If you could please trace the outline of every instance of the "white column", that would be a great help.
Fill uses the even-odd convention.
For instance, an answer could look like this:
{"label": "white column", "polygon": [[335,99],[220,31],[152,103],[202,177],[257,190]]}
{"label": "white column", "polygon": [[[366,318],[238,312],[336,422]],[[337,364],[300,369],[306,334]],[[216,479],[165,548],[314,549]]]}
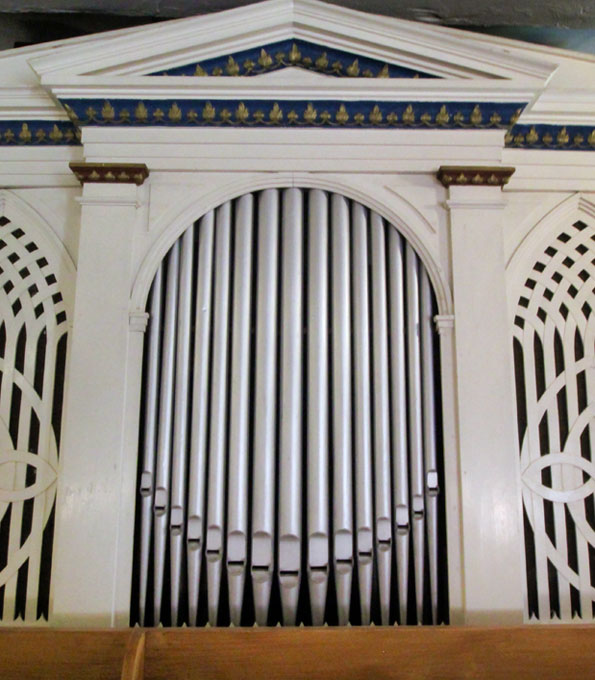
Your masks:
{"label": "white column", "polygon": [[[73,328],[69,341],[69,364],[60,465],[52,580],[52,621],[53,625],[102,627],[128,624],[135,496],[137,429],[125,417],[130,401],[139,399],[143,319],[129,313],[133,237],[137,215],[137,186],[130,184],[85,184],[80,201],[82,208]],[[138,371],[128,372],[129,363],[136,363]]]}
{"label": "white column", "polygon": [[519,465],[515,438],[514,395],[512,376],[511,332],[507,312],[502,227],[502,217],[505,200],[499,186],[450,186],[448,204],[450,215],[455,326],[456,383],[458,402],[459,466],[461,494],[463,602],[464,622],[468,624],[517,624],[523,621],[524,576],[522,554]]}

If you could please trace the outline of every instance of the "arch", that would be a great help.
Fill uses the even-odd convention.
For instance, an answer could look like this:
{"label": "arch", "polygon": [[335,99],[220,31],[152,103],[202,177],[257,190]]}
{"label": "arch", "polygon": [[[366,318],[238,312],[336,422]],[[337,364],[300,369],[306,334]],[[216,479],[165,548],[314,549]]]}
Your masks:
{"label": "arch", "polygon": [[452,297],[445,273],[435,260],[421,235],[435,233],[435,228],[412,204],[391,189],[390,202],[396,205],[390,205],[385,196],[371,194],[369,185],[362,186],[355,182],[304,172],[285,173],[258,173],[239,182],[235,180],[221,185],[206,195],[193,199],[180,211],[173,215],[171,211],[158,220],[153,228],[159,235],[139,266],[132,288],[131,297],[131,310],[144,310],[150,287],[160,262],[180,235],[197,219],[208,211],[228,201],[250,192],[273,188],[299,187],[320,189],[341,194],[350,199],[355,200],[378,213],[397,229],[416,251],[427,271],[435,293],[439,315],[449,315],[453,313]]}
{"label": "arch", "polygon": [[555,237],[560,226],[579,219],[583,216],[595,219],[595,204],[580,193],[575,193],[563,199],[534,225],[517,246],[511,256],[506,266],[507,272],[507,288],[510,309],[513,315],[527,274],[531,269],[536,259]]}

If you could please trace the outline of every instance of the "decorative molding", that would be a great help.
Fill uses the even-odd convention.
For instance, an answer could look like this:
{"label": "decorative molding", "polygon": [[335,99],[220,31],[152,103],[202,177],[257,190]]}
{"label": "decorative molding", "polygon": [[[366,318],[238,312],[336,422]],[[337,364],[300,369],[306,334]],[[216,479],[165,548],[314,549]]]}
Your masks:
{"label": "decorative molding", "polygon": [[276,41],[301,39],[321,44],[329,48],[348,50],[389,63],[398,63],[414,69],[453,79],[521,79],[541,87],[556,68],[557,62],[538,53],[512,47],[509,41],[503,47],[496,38],[465,33],[464,38],[457,30],[364,13],[310,0],[270,0],[258,4],[172,22],[133,28],[104,38],[93,36],[93,40],[41,54],[30,61],[35,72],[51,78],[83,74],[119,75],[144,75],[177,67]]}
{"label": "decorative molding", "polygon": [[41,120],[0,120],[0,145],[21,146],[76,145],[80,144],[80,131],[71,121]]}
{"label": "decorative molding", "polygon": [[142,185],[149,174],[149,170],[145,164],[129,163],[74,163],[70,162],[69,166],[79,181],[83,184],[88,182],[93,183],[118,183]]}
{"label": "decorative molding", "polygon": [[437,76],[395,64],[391,64],[349,51],[335,49],[303,40],[284,40],[204,60],[200,63],[195,62],[165,70],[161,70],[150,74],[152,76],[221,76],[225,77],[246,76],[255,76],[290,67],[300,68],[329,76],[355,78],[433,78]]}
{"label": "decorative molding", "polygon": [[501,187],[507,184],[515,170],[513,167],[493,167],[471,166],[441,166],[437,173],[437,178],[444,187],[448,188],[452,186],[497,186]]}
{"label": "decorative molding", "polygon": [[534,125],[516,124],[506,133],[505,142],[507,147],[516,148],[563,150],[580,150],[584,151],[595,150],[595,128],[591,126],[538,124]]}
{"label": "decorative molding", "polygon": [[391,102],[322,100],[207,100],[158,100],[138,101],[133,100],[69,99],[62,102],[73,123],[78,126],[93,125],[134,125],[232,127],[306,127],[456,129],[506,129],[516,122],[523,108],[524,103],[430,102]]}
{"label": "decorative molding", "polygon": [[436,327],[437,332],[441,335],[451,332],[454,328],[455,319],[454,315],[435,315],[433,319]]}
{"label": "decorative molding", "polygon": [[138,310],[130,311],[129,318],[129,326],[131,332],[138,332],[143,333],[146,331],[149,319],[149,313]]}

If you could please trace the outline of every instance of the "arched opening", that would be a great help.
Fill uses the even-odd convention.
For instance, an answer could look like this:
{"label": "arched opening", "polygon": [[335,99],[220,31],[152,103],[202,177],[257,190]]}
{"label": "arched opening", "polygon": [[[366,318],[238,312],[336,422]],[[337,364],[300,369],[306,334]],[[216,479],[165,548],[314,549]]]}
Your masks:
{"label": "arched opening", "polygon": [[438,344],[433,324],[436,304],[429,277],[417,254],[391,223],[356,201],[317,189],[287,188],[248,193],[207,213],[177,239],[156,272],[146,310],[151,314],[145,345],[132,623],[239,625],[382,623],[436,623],[448,620]]}

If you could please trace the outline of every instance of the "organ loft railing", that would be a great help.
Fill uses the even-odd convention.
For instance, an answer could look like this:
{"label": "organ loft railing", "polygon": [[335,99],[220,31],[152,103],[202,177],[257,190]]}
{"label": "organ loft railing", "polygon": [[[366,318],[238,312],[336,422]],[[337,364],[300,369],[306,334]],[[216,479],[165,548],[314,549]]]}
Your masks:
{"label": "organ loft railing", "polygon": [[337,194],[296,188],[247,194],[205,214],[176,241],[156,272],[147,309],[150,317],[145,346],[134,576],[131,621],[143,624],[283,625],[435,623],[448,622],[440,399],[434,296],[429,278],[415,251],[391,224],[362,205]]}

